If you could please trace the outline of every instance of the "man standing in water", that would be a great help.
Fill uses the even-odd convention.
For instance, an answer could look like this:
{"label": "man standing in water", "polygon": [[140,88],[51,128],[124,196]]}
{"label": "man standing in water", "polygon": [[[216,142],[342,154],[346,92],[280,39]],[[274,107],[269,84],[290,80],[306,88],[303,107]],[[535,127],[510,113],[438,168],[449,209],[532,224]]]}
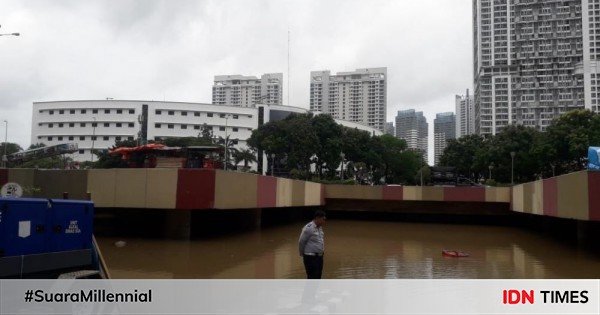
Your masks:
{"label": "man standing in water", "polygon": [[325,212],[321,210],[317,210],[313,216],[313,220],[303,227],[299,240],[299,254],[303,257],[303,261],[308,279],[321,279],[323,266],[324,244],[324,233],[322,227],[326,221],[326,216]]}

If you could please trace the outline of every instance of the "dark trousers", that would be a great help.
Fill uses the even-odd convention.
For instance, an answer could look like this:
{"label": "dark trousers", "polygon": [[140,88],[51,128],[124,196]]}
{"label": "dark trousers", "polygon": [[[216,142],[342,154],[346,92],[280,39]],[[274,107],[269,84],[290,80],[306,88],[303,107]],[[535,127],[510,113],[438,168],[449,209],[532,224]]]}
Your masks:
{"label": "dark trousers", "polygon": [[307,276],[307,279],[321,279],[323,266],[323,256],[317,256],[303,255],[303,260]]}

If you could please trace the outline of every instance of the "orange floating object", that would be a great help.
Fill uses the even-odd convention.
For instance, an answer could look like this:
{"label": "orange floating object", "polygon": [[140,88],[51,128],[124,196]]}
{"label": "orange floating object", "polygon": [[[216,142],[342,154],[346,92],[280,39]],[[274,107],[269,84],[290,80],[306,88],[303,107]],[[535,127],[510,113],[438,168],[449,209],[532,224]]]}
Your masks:
{"label": "orange floating object", "polygon": [[469,255],[470,254],[461,251],[451,250],[442,250],[442,255],[446,257],[468,257]]}

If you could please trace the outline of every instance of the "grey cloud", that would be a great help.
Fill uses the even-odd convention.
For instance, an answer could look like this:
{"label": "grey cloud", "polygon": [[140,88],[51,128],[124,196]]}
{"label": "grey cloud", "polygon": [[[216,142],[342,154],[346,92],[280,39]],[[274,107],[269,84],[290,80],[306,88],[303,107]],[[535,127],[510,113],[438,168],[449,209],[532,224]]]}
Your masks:
{"label": "grey cloud", "polygon": [[[413,108],[427,111],[430,124],[437,109],[444,111],[454,106],[454,94],[460,94],[472,84],[471,57],[471,0],[388,1],[252,0],[177,0],[121,0],[105,1],[95,0],[29,1],[5,0],[0,15],[1,30],[21,31],[24,35],[18,38],[0,37],[0,116],[15,115],[23,117],[22,125],[27,126],[31,116],[31,104],[35,101],[110,98],[211,102],[212,76],[222,74],[258,75],[268,72],[284,72],[284,101],[290,95],[290,105],[308,107],[309,93],[309,72],[315,70],[347,71],[368,67],[388,67],[388,120],[392,119],[398,109]],[[29,130],[11,133],[22,146],[29,146]],[[290,79],[288,83],[288,28],[291,32]],[[11,122],[10,129],[17,126]]]}

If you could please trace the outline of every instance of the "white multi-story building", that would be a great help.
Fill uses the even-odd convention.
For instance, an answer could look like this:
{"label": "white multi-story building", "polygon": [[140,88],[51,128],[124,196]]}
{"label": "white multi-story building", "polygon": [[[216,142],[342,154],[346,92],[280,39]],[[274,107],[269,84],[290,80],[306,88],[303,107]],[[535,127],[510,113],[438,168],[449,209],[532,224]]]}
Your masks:
{"label": "white multi-story building", "polygon": [[254,76],[228,75],[215,76],[214,80],[214,84],[212,88],[212,103],[220,105],[233,105],[247,107],[252,107],[257,104],[278,105],[282,104],[283,73],[263,74],[260,79]]}
{"label": "white multi-story building", "polygon": [[[48,146],[66,143],[76,143],[79,150],[71,156],[77,162],[94,160],[92,150],[105,150],[115,145],[116,141],[140,139],[145,140],[158,140],[169,137],[198,137],[205,125],[212,131],[214,136],[232,139],[235,147],[241,149],[246,148],[246,140],[250,137],[253,130],[270,121],[283,119],[292,113],[308,113],[307,109],[280,105],[258,105],[254,107],[230,106],[196,103],[127,100],[82,100],[80,101],[34,102],[33,106],[31,144],[43,143]],[[337,120],[339,124],[352,128],[357,128],[370,132],[374,135],[382,135],[378,130],[360,124]]]}
{"label": "white multi-story building", "polygon": [[199,136],[205,123],[216,137],[229,137],[242,148],[256,126],[256,109],[237,106],[228,106],[192,103],[125,100],[86,100],[80,101],[34,102],[33,109],[31,142],[51,145],[69,142],[78,144],[79,152],[72,157],[77,161],[92,160],[92,149],[99,150],[106,149],[114,145],[116,141],[140,139],[149,140],[157,140],[168,137],[178,137]]}
{"label": "white multi-story building", "polygon": [[438,165],[441,156],[448,143],[448,140],[456,138],[456,128],[455,115],[453,112],[437,113],[434,122],[434,165]]}
{"label": "white multi-story building", "polygon": [[469,95],[469,89],[466,90],[466,95],[456,95],[455,100],[456,128],[455,126],[456,134],[456,139],[466,135],[475,134],[475,117],[474,100],[472,95]]}
{"label": "white multi-story building", "polygon": [[387,107],[387,68],[367,68],[357,70],[353,72],[340,72],[332,76],[329,71],[311,71],[310,96],[310,111],[331,114],[334,118],[358,123],[372,127],[383,132],[385,128]]}
{"label": "white multi-story building", "polygon": [[423,114],[423,112],[417,112],[413,109],[398,111],[396,118],[396,137],[405,140],[409,149],[412,149],[422,153],[424,160],[428,162],[428,124],[426,118]]}
{"label": "white multi-story building", "polygon": [[568,110],[585,108],[598,112],[600,93],[600,72],[598,68],[600,57],[600,2],[595,0],[532,1],[515,0],[473,0],[474,46],[474,67],[476,130],[479,134],[495,134],[502,128],[510,124],[520,124],[544,131],[552,120]]}

